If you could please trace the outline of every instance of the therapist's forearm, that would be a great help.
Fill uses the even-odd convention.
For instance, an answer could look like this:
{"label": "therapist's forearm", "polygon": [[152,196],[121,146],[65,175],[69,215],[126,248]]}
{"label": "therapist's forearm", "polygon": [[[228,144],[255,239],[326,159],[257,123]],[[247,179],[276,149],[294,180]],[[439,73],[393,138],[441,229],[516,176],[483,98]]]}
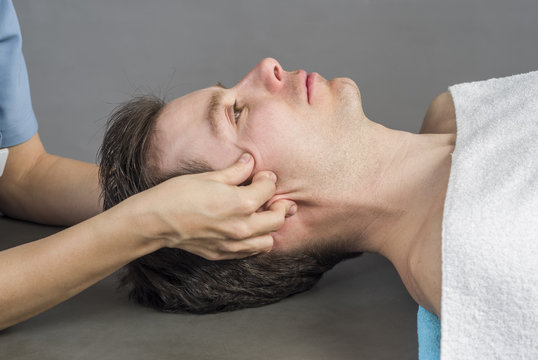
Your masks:
{"label": "therapist's forearm", "polygon": [[0,179],[0,211],[11,217],[45,224],[69,226],[91,217],[101,212],[101,204],[99,198],[98,169],[97,165],[61,157],[46,153],[37,135],[26,143],[11,149],[4,175]]}
{"label": "therapist's forearm", "polygon": [[61,225],[72,225],[96,215],[102,211],[101,203],[99,199],[98,166],[93,164],[57,156],[45,153],[29,173],[24,187],[27,192],[22,201],[31,202],[25,208],[19,218],[27,214],[31,216],[27,220],[48,224]]}
{"label": "therapist's forearm", "polygon": [[125,211],[112,208],[106,212],[49,237],[0,252],[0,330],[33,316],[73,296],[136,258],[152,252],[165,245],[162,241],[143,236],[144,234],[134,216],[125,216]]}

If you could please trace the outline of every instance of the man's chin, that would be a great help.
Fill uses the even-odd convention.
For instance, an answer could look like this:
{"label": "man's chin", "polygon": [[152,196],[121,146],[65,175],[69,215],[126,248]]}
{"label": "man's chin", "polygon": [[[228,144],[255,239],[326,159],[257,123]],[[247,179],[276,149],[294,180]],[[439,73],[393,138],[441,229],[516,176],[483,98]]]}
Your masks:
{"label": "man's chin", "polygon": [[353,88],[357,91],[359,91],[359,87],[358,86],[353,79],[346,77],[336,77],[338,78],[334,78],[328,82],[335,86],[341,86],[345,87],[349,86]]}
{"label": "man's chin", "polygon": [[348,118],[353,119],[359,116],[360,118],[364,117],[361,94],[360,90],[356,83],[350,78],[336,78],[335,81],[334,87],[337,92],[337,97],[339,100],[340,113],[342,118]]}
{"label": "man's chin", "polygon": [[347,103],[351,100],[357,101],[361,102],[361,96],[359,88],[355,81],[350,78],[346,77],[337,77],[329,81],[329,85],[332,89],[335,95],[340,101],[342,104]]}

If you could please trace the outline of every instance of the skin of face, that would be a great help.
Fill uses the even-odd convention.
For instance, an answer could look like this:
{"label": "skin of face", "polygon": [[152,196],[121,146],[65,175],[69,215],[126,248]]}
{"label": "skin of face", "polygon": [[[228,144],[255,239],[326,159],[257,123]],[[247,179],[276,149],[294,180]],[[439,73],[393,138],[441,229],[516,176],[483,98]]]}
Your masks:
{"label": "skin of face", "polygon": [[[222,169],[232,164],[244,152],[252,153],[256,165],[253,173],[264,170],[272,170],[278,177],[276,194],[267,205],[281,198],[291,199],[299,205],[297,214],[287,219],[285,226],[274,236],[276,249],[290,249],[299,247],[301,243],[314,236],[312,229],[300,220],[307,219],[309,206],[323,201],[329,191],[338,185],[338,178],[346,175],[345,163],[349,160],[348,143],[356,141],[360,120],[364,117],[359,89],[350,78],[338,78],[328,81],[315,72],[309,76],[304,70],[286,72],[275,59],[266,58],[256,65],[243,79],[230,89],[225,89],[215,86],[196,91],[171,101],[164,108],[156,122],[150,146],[150,166],[160,172],[171,172],[187,161],[203,161],[215,169]],[[214,118],[217,131],[213,130],[208,117],[208,105],[214,92],[222,93],[222,103],[214,109]]]}

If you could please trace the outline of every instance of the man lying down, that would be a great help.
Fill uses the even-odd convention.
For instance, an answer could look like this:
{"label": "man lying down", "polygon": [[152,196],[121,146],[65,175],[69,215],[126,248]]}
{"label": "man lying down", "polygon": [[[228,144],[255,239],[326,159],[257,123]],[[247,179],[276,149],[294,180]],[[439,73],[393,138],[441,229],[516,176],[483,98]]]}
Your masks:
{"label": "man lying down", "polygon": [[[255,171],[272,170],[278,177],[276,194],[266,205],[282,198],[297,203],[297,210],[273,236],[275,245],[270,252],[243,259],[213,262],[177,249],[163,249],[134,261],[126,267],[122,280],[130,289],[130,297],[141,304],[169,312],[208,313],[264,305],[312,288],[324,273],[340,261],[367,252],[380,253],[392,262],[411,296],[425,309],[439,317],[441,313],[442,245],[444,250],[453,250],[446,242],[446,236],[462,238],[471,243],[480,228],[488,242],[486,249],[503,243],[502,234],[492,235],[499,227],[481,229],[480,219],[488,218],[517,230],[514,218],[499,219],[494,212],[504,204],[485,202],[499,191],[511,198],[509,191],[520,191],[515,173],[521,172],[526,179],[536,179],[538,166],[518,168],[518,161],[498,168],[503,156],[496,158],[494,170],[487,163],[496,138],[507,153],[529,141],[536,152],[538,135],[536,120],[524,130],[527,135],[517,134],[511,144],[502,142],[503,118],[490,122],[476,109],[466,109],[467,103],[479,104],[476,92],[470,91],[453,102],[454,88],[440,96],[430,105],[420,135],[389,129],[367,118],[363,112],[359,87],[349,78],[325,79],[317,73],[308,74],[302,70],[286,72],[275,59],[264,59],[231,89],[218,85],[191,93],[167,103],[153,97],[137,97],[117,109],[111,118],[100,153],[104,208],[109,208],[132,195],[173,177],[225,168],[247,151],[255,158]],[[457,207],[466,186],[490,186],[488,175],[498,180],[497,186],[484,189],[470,204],[468,198]],[[463,221],[470,232],[451,233],[443,222],[447,217],[453,222]],[[536,210],[538,199],[535,180],[531,185],[534,191],[525,205]],[[492,99],[492,92],[487,92],[486,110],[503,110]],[[445,200],[450,203],[457,215],[445,214]],[[472,286],[472,269],[461,278],[470,280],[462,286]],[[461,139],[462,149],[456,148],[456,113],[458,117],[458,147]],[[444,330],[451,315],[444,312],[442,317]],[[473,115],[478,116],[468,125],[460,123]],[[527,84],[534,92],[538,87],[535,80]],[[472,176],[473,166],[478,166],[476,178]],[[443,286],[447,269],[443,267]],[[479,207],[482,201],[491,208]],[[530,231],[538,234],[537,225]],[[448,290],[443,287],[443,300]]]}

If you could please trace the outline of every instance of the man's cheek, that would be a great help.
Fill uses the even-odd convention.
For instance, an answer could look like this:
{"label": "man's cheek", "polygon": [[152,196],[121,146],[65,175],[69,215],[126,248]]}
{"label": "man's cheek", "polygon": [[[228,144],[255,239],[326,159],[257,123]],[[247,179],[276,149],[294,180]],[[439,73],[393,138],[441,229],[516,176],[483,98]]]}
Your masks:
{"label": "man's cheek", "polygon": [[[277,162],[282,160],[281,158],[283,154],[289,154],[291,150],[290,147],[292,144],[285,130],[273,125],[275,124],[266,123],[254,128],[253,126],[249,131],[245,133],[244,142],[245,148],[252,149],[252,151],[257,153],[258,157],[257,159],[256,168],[260,166],[266,167],[270,164],[274,165]],[[263,165],[257,162],[261,160],[263,161]],[[267,168],[264,170],[273,170]]]}

